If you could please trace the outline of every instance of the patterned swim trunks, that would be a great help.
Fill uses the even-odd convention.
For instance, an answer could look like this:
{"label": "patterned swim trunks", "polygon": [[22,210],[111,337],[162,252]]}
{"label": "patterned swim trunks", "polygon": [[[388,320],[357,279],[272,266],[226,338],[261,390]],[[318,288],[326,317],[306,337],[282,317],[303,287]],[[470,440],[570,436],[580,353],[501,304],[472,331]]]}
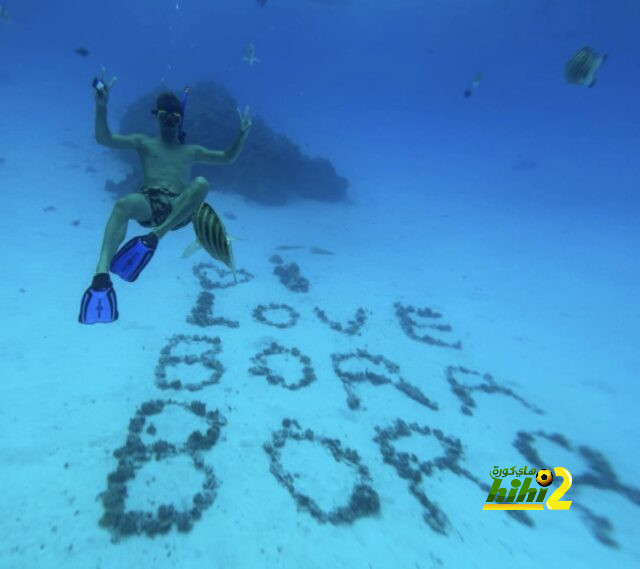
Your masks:
{"label": "patterned swim trunks", "polygon": [[[146,187],[141,189],[137,192],[141,194],[147,199],[151,209],[151,218],[143,222],[139,222],[142,227],[156,227],[164,222],[172,212],[173,206],[173,202],[180,194],[164,188],[156,187]],[[188,219],[182,222],[171,230],[175,230],[185,226],[191,222],[191,216]]]}

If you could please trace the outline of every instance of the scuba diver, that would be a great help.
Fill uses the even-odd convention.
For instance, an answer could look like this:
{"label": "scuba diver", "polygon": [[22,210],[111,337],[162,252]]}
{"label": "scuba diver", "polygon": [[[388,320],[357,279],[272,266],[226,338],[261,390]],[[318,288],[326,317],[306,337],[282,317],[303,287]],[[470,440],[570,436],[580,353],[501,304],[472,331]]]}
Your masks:
{"label": "scuba diver", "polygon": [[[186,226],[204,202],[208,189],[208,181],[200,175],[191,181],[190,171],[193,163],[226,164],[233,162],[239,154],[252,125],[248,107],[242,112],[238,109],[240,117],[240,131],[235,141],[225,151],[213,150],[194,144],[184,144],[185,134],[182,128],[189,91],[186,87],[181,101],[174,93],[166,92],[159,95],[153,112],[157,118],[160,136],[152,137],[140,134],[120,135],[111,133],[107,121],[107,104],[110,91],[117,78],[111,79],[107,84],[103,67],[100,77],[93,80],[96,104],[95,119],[95,136],[98,143],[116,149],[136,150],[141,158],[144,179],[140,190],[120,198],[116,202],[107,223],[95,275],[90,286],[83,295],[79,317],[80,323],[89,324],[114,322],[118,317],[117,299],[109,274],[109,270],[129,282],[135,281],[153,256],[159,241],[170,231]],[[215,223],[216,218],[209,217],[209,243],[199,234],[200,240],[209,251],[208,245],[223,247],[226,243],[226,234]],[[128,222],[133,219],[151,232],[134,237],[117,250],[126,235]],[[211,243],[211,239],[217,239],[218,243]]]}

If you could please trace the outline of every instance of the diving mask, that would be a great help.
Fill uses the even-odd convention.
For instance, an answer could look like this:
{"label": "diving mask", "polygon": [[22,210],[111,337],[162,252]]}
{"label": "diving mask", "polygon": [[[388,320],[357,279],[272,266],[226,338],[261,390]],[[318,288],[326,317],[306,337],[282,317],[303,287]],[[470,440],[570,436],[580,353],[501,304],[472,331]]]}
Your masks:
{"label": "diving mask", "polygon": [[178,112],[172,112],[160,109],[156,111],[157,117],[158,115],[159,120],[167,124],[176,125],[180,124],[181,118],[181,114]]}

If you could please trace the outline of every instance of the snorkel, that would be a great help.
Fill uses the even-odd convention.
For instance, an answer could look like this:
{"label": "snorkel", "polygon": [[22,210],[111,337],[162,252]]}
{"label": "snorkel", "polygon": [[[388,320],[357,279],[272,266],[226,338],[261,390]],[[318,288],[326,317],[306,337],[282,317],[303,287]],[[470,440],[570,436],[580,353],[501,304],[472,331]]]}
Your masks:
{"label": "snorkel", "polygon": [[185,86],[183,91],[183,95],[181,103],[181,115],[179,125],[178,138],[181,144],[184,144],[186,136],[186,132],[183,130],[183,126],[186,107],[188,99],[190,92],[190,86]]}

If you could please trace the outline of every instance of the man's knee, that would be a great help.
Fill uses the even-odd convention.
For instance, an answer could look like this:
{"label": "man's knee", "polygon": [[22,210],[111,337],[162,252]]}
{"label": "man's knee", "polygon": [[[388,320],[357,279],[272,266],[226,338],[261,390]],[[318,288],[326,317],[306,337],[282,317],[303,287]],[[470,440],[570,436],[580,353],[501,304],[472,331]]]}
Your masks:
{"label": "man's knee", "polygon": [[128,195],[117,199],[114,205],[113,212],[116,215],[123,217],[129,217],[131,210],[131,205]]}
{"label": "man's knee", "polygon": [[198,176],[193,180],[194,185],[208,188],[208,181],[202,176]]}
{"label": "man's knee", "polygon": [[207,194],[209,185],[206,179],[202,176],[198,176],[193,181],[191,189],[195,197],[200,201],[204,200]]}

